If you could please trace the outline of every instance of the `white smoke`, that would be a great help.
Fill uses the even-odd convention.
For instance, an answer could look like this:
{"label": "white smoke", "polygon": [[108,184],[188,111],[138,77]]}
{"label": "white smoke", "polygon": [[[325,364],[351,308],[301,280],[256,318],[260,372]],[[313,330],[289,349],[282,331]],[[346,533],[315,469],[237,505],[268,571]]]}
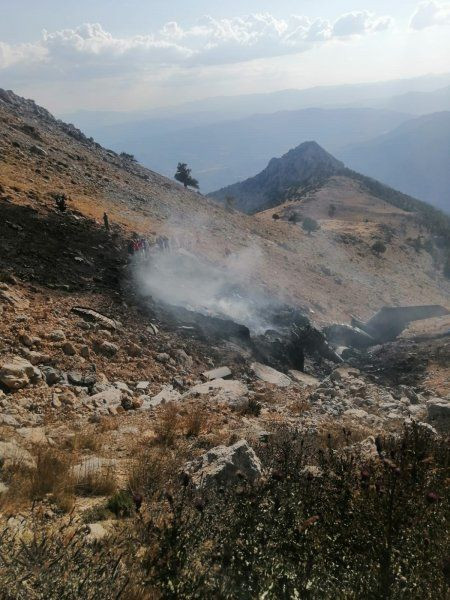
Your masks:
{"label": "white smoke", "polygon": [[263,331],[270,326],[263,314],[272,302],[252,287],[250,282],[258,271],[263,252],[256,246],[250,246],[224,257],[220,264],[209,260],[193,251],[172,243],[170,249],[160,250],[156,245],[152,247],[147,258],[136,257],[135,270],[135,278],[142,293],[169,305],[178,306],[207,315],[231,319],[237,323],[245,325],[255,333]]}

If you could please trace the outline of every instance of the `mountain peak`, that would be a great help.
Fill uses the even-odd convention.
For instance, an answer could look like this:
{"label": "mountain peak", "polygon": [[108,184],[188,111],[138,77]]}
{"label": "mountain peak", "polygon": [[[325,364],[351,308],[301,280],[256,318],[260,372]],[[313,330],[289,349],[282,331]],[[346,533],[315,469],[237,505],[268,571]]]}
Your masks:
{"label": "mountain peak", "polygon": [[330,177],[338,174],[345,169],[344,164],[336,159],[324,149],[316,141],[306,141],[289,151],[279,158],[272,158],[265,169],[257,175],[246,180],[221,189],[210,195],[222,201],[228,196],[233,196],[236,201],[236,207],[244,212],[250,213],[259,211],[279,203],[289,189],[294,187],[299,188],[321,183]]}

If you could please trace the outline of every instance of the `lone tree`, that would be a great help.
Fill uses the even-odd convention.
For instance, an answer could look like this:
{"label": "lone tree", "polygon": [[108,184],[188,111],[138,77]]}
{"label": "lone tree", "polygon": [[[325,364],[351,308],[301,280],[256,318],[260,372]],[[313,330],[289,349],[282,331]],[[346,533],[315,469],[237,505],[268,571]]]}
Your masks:
{"label": "lone tree", "polygon": [[183,184],[185,188],[190,187],[197,189],[200,187],[197,180],[191,176],[191,169],[189,169],[186,163],[178,163],[177,170],[175,175],[175,179]]}
{"label": "lone tree", "polygon": [[310,235],[311,233],[320,229],[320,226],[316,220],[309,217],[305,217],[302,223],[302,228]]}
{"label": "lone tree", "polygon": [[378,257],[386,251],[386,246],[382,241],[378,240],[371,246],[372,250]]}

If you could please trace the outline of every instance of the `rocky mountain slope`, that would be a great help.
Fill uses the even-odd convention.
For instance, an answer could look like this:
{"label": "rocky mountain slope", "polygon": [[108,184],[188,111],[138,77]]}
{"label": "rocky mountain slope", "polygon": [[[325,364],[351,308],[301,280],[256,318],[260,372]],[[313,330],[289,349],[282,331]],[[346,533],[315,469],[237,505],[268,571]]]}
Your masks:
{"label": "rocky mountain slope", "polygon": [[446,111],[422,116],[408,121],[389,132],[372,140],[351,146],[340,151],[339,155],[350,167],[396,188],[407,194],[411,194],[429,202],[450,214],[450,112]]}
{"label": "rocky mountain slope", "polygon": [[[391,469],[380,449],[380,437],[397,433],[405,426],[435,442],[448,427],[449,406],[448,281],[443,278],[439,246],[419,216],[380,199],[361,181],[341,173],[341,165],[315,144],[307,144],[300,172],[314,176],[314,161],[319,161],[328,177],[278,207],[250,216],[223,207],[137,164],[130,156],[110,152],[28,100],[0,90],[0,529],[1,535],[0,584],[20,597],[58,598],[71,587],[82,598],[92,598],[92,590],[108,600],[123,591],[133,597],[148,584],[152,593],[162,585],[142,575],[163,547],[164,528],[180,498],[192,500],[196,515],[203,515],[203,488],[279,481],[283,476],[264,459],[271,440],[286,440],[286,432],[301,433],[320,457],[325,447],[357,459],[358,468]],[[339,348],[321,327],[338,319],[349,322],[352,314],[366,322],[382,305],[440,304],[433,319],[415,322],[388,344],[372,337],[369,348],[351,344]],[[294,210],[317,219],[322,229],[309,236],[289,216]],[[308,454],[301,466],[302,480],[313,486],[320,473]],[[152,242],[149,251],[127,252],[135,234]],[[374,254],[370,245],[381,238],[387,246],[384,256]],[[343,331],[366,341],[370,333],[346,326]],[[349,472],[361,496],[360,479]],[[155,574],[160,577],[162,561],[155,561]]]}

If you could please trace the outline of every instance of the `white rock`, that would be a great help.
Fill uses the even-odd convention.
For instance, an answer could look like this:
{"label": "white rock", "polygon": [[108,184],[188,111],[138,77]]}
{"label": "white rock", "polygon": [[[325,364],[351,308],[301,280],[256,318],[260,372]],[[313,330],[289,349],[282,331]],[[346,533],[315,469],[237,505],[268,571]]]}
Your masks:
{"label": "white rock", "polygon": [[183,395],[187,397],[198,394],[202,395],[211,394],[217,402],[218,401],[231,402],[232,403],[237,401],[248,394],[248,388],[243,382],[236,380],[215,379],[205,383],[195,385]]}
{"label": "white rock", "polygon": [[36,467],[35,461],[31,454],[26,450],[17,445],[15,442],[6,442],[0,441],[0,464],[4,467],[12,467],[16,465],[24,465],[31,468]]}
{"label": "white rock", "polygon": [[288,373],[292,380],[304,386],[318,386],[320,382],[317,378],[297,370],[289,370]]}
{"label": "white rock", "polygon": [[261,476],[262,470],[261,463],[253,450],[248,444],[246,440],[241,440],[230,446],[220,446],[213,448],[197,459],[187,464],[185,470],[191,477],[193,482],[196,487],[207,487],[215,484],[220,485],[227,485],[238,482],[241,474],[248,481],[253,482]]}
{"label": "white rock", "polygon": [[232,374],[231,370],[226,366],[222,366],[224,367],[219,367],[214,369],[203,372],[202,376],[205,380],[209,381],[217,379],[225,379],[231,376]]}
{"label": "white rock", "polygon": [[103,470],[107,470],[111,469],[116,466],[118,461],[115,459],[109,459],[101,457],[95,456],[90,457],[86,457],[79,463],[72,468],[73,475],[78,479],[94,474],[101,472]]}
{"label": "white rock", "polygon": [[48,440],[45,432],[45,428],[41,427],[24,427],[17,429],[17,433],[27,441],[33,444],[47,444]]}
{"label": "white rock", "polygon": [[12,390],[16,390],[24,387],[30,383],[36,383],[42,377],[41,372],[28,361],[18,356],[14,356],[11,360],[2,364],[0,370],[0,381],[7,387]]}
{"label": "white rock", "polygon": [[290,378],[282,373],[266,365],[257,362],[251,363],[251,368],[255,374],[257,378],[268,383],[274,384],[279,387],[287,387],[292,383]]}

